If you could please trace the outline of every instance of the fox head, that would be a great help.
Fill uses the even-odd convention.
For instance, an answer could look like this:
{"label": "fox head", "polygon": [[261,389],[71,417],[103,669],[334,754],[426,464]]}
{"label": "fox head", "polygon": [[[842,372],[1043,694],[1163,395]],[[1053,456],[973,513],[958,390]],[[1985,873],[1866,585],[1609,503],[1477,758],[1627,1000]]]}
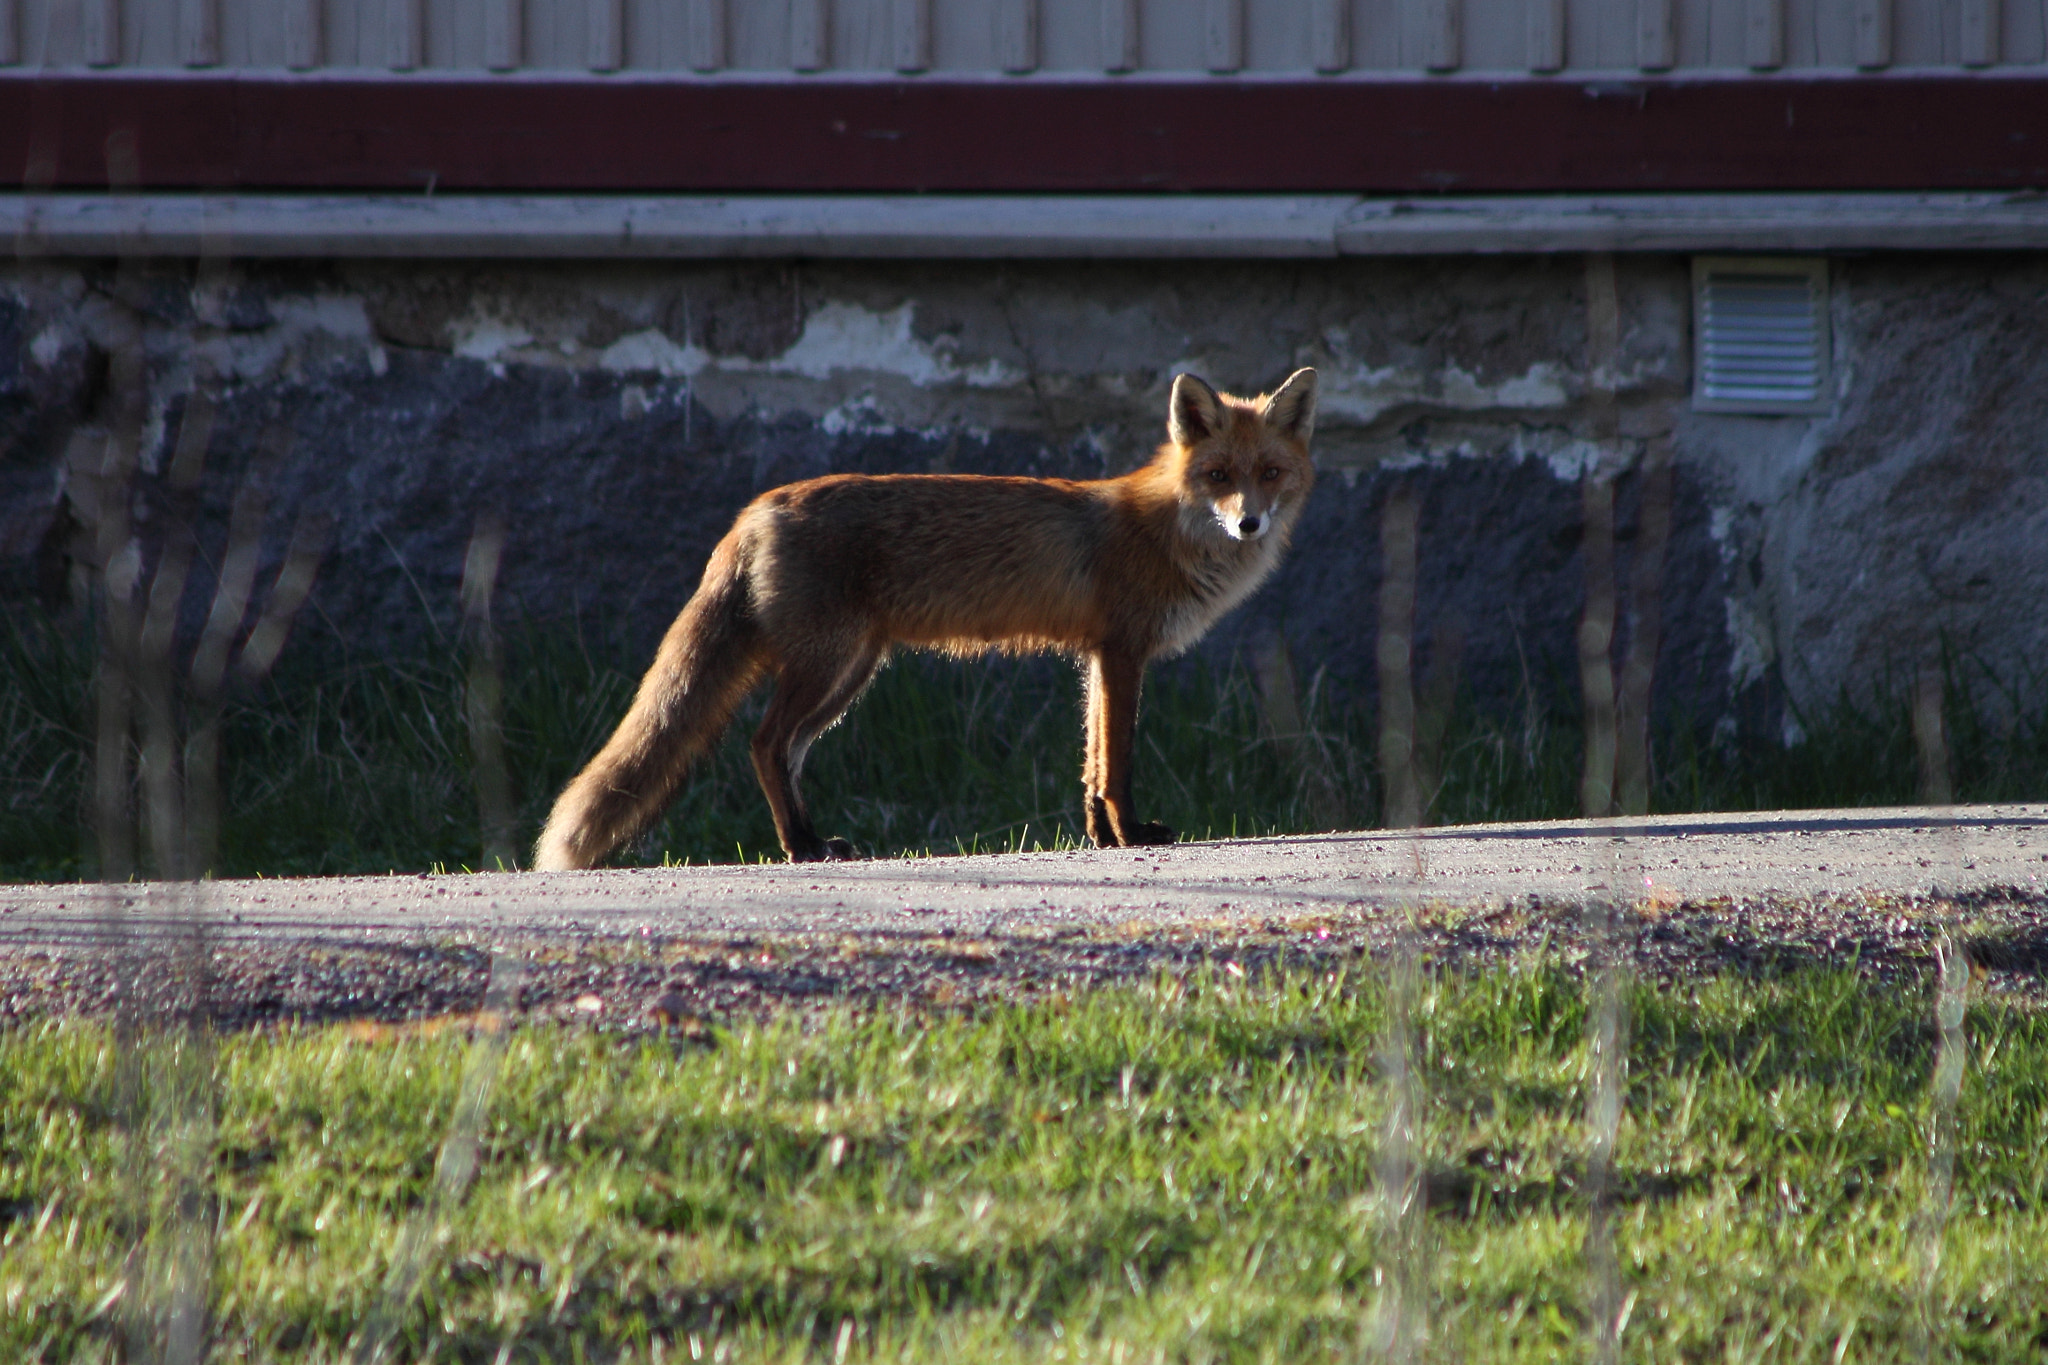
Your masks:
{"label": "fox head", "polygon": [[1316,371],[1303,367],[1271,394],[1247,400],[1218,392],[1196,376],[1183,373],[1174,379],[1167,428],[1181,467],[1179,497],[1185,512],[1213,517],[1215,526],[1232,540],[1251,542],[1290,527],[1314,479],[1307,448],[1314,424]]}

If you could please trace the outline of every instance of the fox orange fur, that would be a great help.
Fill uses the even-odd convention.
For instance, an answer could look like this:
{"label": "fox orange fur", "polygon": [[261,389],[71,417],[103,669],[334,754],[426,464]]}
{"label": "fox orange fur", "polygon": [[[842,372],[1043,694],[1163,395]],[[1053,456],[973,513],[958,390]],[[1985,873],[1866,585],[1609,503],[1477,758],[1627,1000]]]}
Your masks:
{"label": "fox orange fur", "polygon": [[719,735],[739,702],[769,673],[777,687],[751,748],[783,849],[794,862],[853,857],[850,843],[817,835],[797,785],[808,746],[850,708],[898,644],[953,653],[1059,651],[1079,657],[1086,670],[1085,827],[1097,846],[1169,844],[1174,832],[1133,813],[1130,762],[1143,671],[1152,659],[1184,651],[1264,580],[1279,560],[1314,479],[1307,449],[1314,423],[1315,371],[1300,369],[1270,396],[1236,399],[1185,373],[1171,387],[1167,441],[1148,464],[1119,478],[1096,481],[943,475],[829,476],[777,488],[751,502],[713,552],[698,589],[672,625],[617,732],[558,798],[534,854],[538,870],[589,868],[659,816],[693,762]]}

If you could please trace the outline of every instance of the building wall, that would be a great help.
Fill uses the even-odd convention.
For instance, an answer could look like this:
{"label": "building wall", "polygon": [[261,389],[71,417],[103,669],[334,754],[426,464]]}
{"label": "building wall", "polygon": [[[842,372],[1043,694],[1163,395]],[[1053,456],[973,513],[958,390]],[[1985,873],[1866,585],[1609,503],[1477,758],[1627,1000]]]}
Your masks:
{"label": "building wall", "polygon": [[[62,605],[91,549],[79,531],[108,434],[132,430],[145,497],[144,554],[177,502],[166,486],[196,390],[216,402],[199,507],[214,564],[238,487],[267,489],[266,576],[277,567],[299,512],[331,516],[335,539],[293,650],[427,648],[453,621],[465,546],[480,513],[502,508],[510,524],[501,599],[510,611],[652,646],[739,506],[764,488],[832,471],[942,470],[1097,476],[1131,468],[1162,438],[1167,385],[1184,369],[1241,392],[1272,386],[1299,364],[1320,369],[1319,486],[1286,568],[1206,646],[1215,657],[1288,639],[1298,668],[1363,696],[1371,686],[1382,507],[1404,482],[1422,495],[1420,656],[1452,622],[1465,634],[1465,675],[1482,706],[1509,707],[1529,684],[1568,701],[1577,686],[1574,633],[1584,594],[1582,488],[1589,471],[1619,471],[1619,582],[1629,584],[1642,459],[1667,440],[1677,465],[1658,697],[1666,713],[1784,732],[1787,699],[1809,705],[1898,679],[1946,642],[2022,688],[2040,689],[2048,640],[2048,265],[2035,256],[1868,256],[1834,263],[1835,401],[1814,417],[1715,416],[1691,409],[1689,261],[1646,254],[1615,261],[1616,347],[1596,368],[1589,363],[1587,259],[1575,256],[1215,263],[271,263],[195,272],[191,262],[21,263],[0,270],[0,591]],[[188,587],[184,617],[195,629],[212,586],[203,572]]]}
{"label": "building wall", "polygon": [[15,26],[9,59],[54,66],[318,68],[687,71],[994,72],[1211,71],[1722,71],[2029,66],[2048,58],[2040,5],[1986,0],[1318,0],[12,0],[0,10]]}

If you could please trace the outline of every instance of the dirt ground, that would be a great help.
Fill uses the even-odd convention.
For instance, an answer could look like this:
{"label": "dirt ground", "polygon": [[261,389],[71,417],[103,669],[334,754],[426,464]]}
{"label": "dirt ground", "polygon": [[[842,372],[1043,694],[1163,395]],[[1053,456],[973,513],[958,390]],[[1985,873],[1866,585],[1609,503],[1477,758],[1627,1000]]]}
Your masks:
{"label": "dirt ground", "polygon": [[1403,949],[1450,967],[1551,956],[1573,967],[1610,957],[1654,980],[1832,964],[1883,979],[1918,978],[1946,937],[1968,955],[1984,991],[2048,1001],[2048,806],[2008,806],[1563,822],[1187,844],[1159,850],[1107,850],[844,864],[108,886],[0,887],[0,1020],[19,1022],[59,1015],[201,1016],[230,1029],[295,1021],[432,1021],[477,1010],[490,986],[515,993],[521,1013],[625,1031],[696,1030],[849,999],[887,1007],[959,1010],[1161,974],[1210,974],[1222,986],[1279,965],[1330,971]]}

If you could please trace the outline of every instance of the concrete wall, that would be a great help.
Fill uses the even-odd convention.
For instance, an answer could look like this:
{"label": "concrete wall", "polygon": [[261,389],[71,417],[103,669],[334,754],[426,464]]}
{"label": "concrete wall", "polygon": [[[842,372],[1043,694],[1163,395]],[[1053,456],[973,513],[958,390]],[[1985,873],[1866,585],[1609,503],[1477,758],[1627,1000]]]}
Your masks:
{"label": "concrete wall", "polygon": [[[1657,698],[1665,713],[1783,733],[1785,697],[1819,702],[1914,668],[1941,639],[2038,691],[2048,656],[2048,264],[2034,256],[1889,256],[1835,262],[1836,404],[1820,417],[1737,417],[1691,411],[1689,263],[1682,257],[1619,258],[1617,346],[1589,382],[1586,262],[1563,256],[1172,264],[265,264],[198,277],[190,263],[19,263],[0,272],[0,593],[59,604],[76,588],[81,482],[66,468],[66,448],[98,459],[101,429],[138,428],[147,543],[176,507],[163,481],[195,385],[218,397],[199,511],[216,563],[234,490],[254,478],[271,493],[265,562],[274,569],[300,509],[332,515],[337,536],[292,650],[415,648],[452,623],[464,548],[479,511],[504,508],[511,524],[501,599],[536,620],[573,618],[647,647],[680,605],[737,506],[766,487],[831,471],[942,470],[1099,476],[1132,467],[1161,439],[1167,384],[1182,369],[1245,392],[1313,363],[1324,380],[1317,450],[1324,477],[1283,574],[1217,632],[1208,649],[1262,648],[1281,629],[1303,673],[1325,666],[1337,686],[1370,690],[1381,506],[1399,480],[1423,495],[1419,653],[1451,621],[1466,633],[1466,675],[1482,705],[1512,706],[1525,682],[1569,700],[1576,686],[1575,626],[1582,602],[1581,479],[1604,464],[1619,468],[1620,582],[1628,584],[1640,462],[1651,441],[1671,440],[1678,470]],[[184,615],[196,627],[212,584],[197,576]],[[122,362],[131,336],[145,349],[141,380]]]}

